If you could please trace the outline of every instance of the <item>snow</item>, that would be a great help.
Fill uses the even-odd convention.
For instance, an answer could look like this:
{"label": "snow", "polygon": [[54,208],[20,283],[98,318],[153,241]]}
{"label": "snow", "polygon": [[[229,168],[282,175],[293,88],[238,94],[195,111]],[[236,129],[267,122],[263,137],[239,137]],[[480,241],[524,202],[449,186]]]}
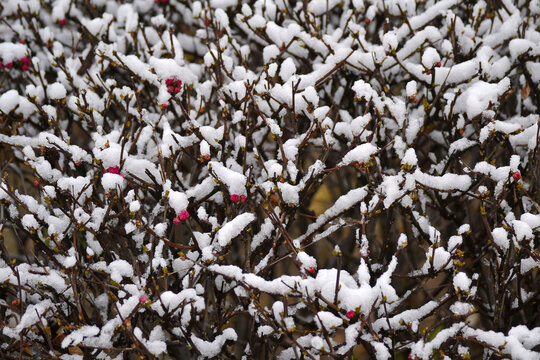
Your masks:
{"label": "snow", "polygon": [[22,217],[21,222],[25,229],[29,231],[33,231],[39,229],[39,224],[35,218],[32,214],[27,214]]}
{"label": "snow", "polygon": [[255,220],[255,215],[250,213],[244,213],[237,216],[233,219],[225,224],[221,229],[219,229],[216,235],[216,238],[220,246],[223,247],[227,246],[233,239],[242,233],[249,224]]}
{"label": "snow", "polygon": [[370,143],[366,143],[357,146],[353,149],[346,153],[342,161],[337,166],[343,166],[351,164],[356,162],[361,163],[365,163],[369,161],[372,155],[378,151],[377,147]]}
{"label": "snow", "polygon": [[456,190],[465,191],[472,185],[471,179],[468,175],[446,174],[442,176],[435,176],[423,173],[418,168],[414,173],[415,180],[422,185],[437,189],[444,191],[451,191]]}
{"label": "snow", "polygon": [[427,69],[431,69],[441,60],[439,55],[437,51],[433,48],[429,47],[425,49],[423,54],[422,55],[422,63]]}
{"label": "snow", "polygon": [[364,199],[367,194],[366,187],[361,188],[353,189],[346,194],[339,197],[334,204],[334,205],[329,208],[321,215],[317,219],[313,224],[309,225],[307,230],[305,234],[296,239],[297,241],[301,241],[311,235],[320,227],[325,224],[331,219],[351,208],[357,204]]}
{"label": "snow", "polygon": [[410,97],[416,95],[417,93],[417,82],[413,80],[414,81],[409,81],[406,86],[406,95]]}
{"label": "snow", "polygon": [[467,315],[473,312],[474,310],[474,306],[468,303],[460,302],[458,301],[450,306],[450,311],[451,311],[457,316],[462,316]]}
{"label": "snow", "polygon": [[65,99],[67,94],[67,90],[66,89],[61,83],[57,82],[50,84],[47,87],[47,95],[50,99],[57,100]]}
{"label": "snow", "polygon": [[208,166],[210,170],[214,173],[217,179],[225,185],[228,189],[230,194],[247,195],[246,188],[245,188],[247,180],[246,176],[224,166],[220,163],[214,161],[210,161]]}
{"label": "snow", "polygon": [[18,90],[9,90],[1,95],[0,98],[0,111],[1,111],[6,114],[10,113],[13,110],[18,106],[19,102],[19,95],[17,91]]}
{"label": "snow", "polygon": [[[0,255],[0,283],[9,296],[0,300],[6,320],[1,332],[7,342],[34,342],[37,359],[48,346],[42,330],[59,318],[71,319],[81,304],[86,312],[75,327],[65,327],[57,356],[63,359],[83,359],[76,348],[90,349],[94,358],[122,357],[126,339],[137,342],[152,356],[163,357],[177,344],[200,358],[253,358],[257,349],[248,334],[238,330],[238,321],[250,322],[253,338],[267,343],[269,354],[281,359],[350,356],[359,343],[369,344],[373,358],[391,359],[394,349],[429,360],[443,347],[467,357],[471,341],[485,357],[538,359],[540,329],[523,325],[518,315],[534,308],[535,277],[540,266],[536,249],[540,220],[535,189],[538,142],[538,96],[540,35],[535,22],[540,12],[540,1],[500,1],[496,10],[483,0],[467,6],[456,0],[387,0],[239,1],[235,0],[132,2],[54,0],[48,9],[35,0],[3,3],[0,110],[5,162],[0,187],[0,231],[6,236],[30,237],[41,249],[39,260],[7,254]],[[513,285],[502,308],[483,312],[482,328],[471,317],[498,267],[509,271],[502,281]],[[429,299],[414,291],[430,278],[437,278],[437,294]],[[492,329],[493,315],[502,310],[512,322],[505,332]],[[443,329],[424,329],[426,323],[440,320],[442,308],[454,319]],[[8,358],[18,356],[17,346],[0,345]],[[19,9],[40,19],[30,24],[17,16]],[[79,284],[79,274],[97,283],[90,287]],[[471,259],[479,259],[483,274],[468,265]],[[470,220],[485,213],[486,224]]]}
{"label": "snow", "polygon": [[278,183],[278,187],[282,195],[283,200],[286,204],[293,205],[298,205],[299,203],[299,192],[301,189],[297,186],[292,185],[287,183]]}
{"label": "snow", "polygon": [[398,39],[396,34],[393,30],[384,34],[382,40],[382,44],[385,49],[391,50],[395,50],[397,47],[398,43]]}
{"label": "snow", "polygon": [[287,81],[292,75],[296,73],[296,67],[292,59],[293,58],[287,58],[281,65],[279,75],[283,81]]}
{"label": "snow", "polygon": [[332,313],[327,311],[319,311],[316,315],[315,320],[316,324],[319,329],[323,326],[326,330],[330,330],[340,326],[343,324],[343,320]]}
{"label": "snow", "polygon": [[465,292],[469,292],[471,287],[472,281],[466,274],[462,272],[458,272],[453,278],[453,285],[455,290],[458,291],[460,290]]}
{"label": "snow", "polygon": [[260,228],[260,231],[256,234],[253,237],[251,245],[251,251],[255,250],[259,246],[267,239],[270,237],[274,229],[274,226],[270,218],[266,218]]}
{"label": "snow", "polygon": [[90,177],[84,177],[80,176],[75,178],[71,177],[66,177],[62,178],[57,181],[57,185],[60,189],[64,190],[69,191],[78,202],[84,202],[87,198],[91,196],[93,191],[93,187],[89,186],[90,182]]}
{"label": "snow", "polygon": [[492,229],[492,233],[493,241],[494,241],[496,245],[504,251],[508,250],[510,243],[508,237],[508,235],[505,229],[501,227],[500,227]]}
{"label": "snow", "polygon": [[110,274],[112,280],[118,283],[122,281],[123,277],[133,277],[134,273],[133,267],[127,261],[120,259],[121,260],[116,260],[108,264],[108,271]]}
{"label": "snow", "polygon": [[508,78],[504,78],[499,83],[493,84],[482,81],[476,81],[459,96],[455,106],[455,111],[466,113],[470,120],[484,111],[491,105],[497,104],[499,96],[500,96],[510,88],[510,82]]}
{"label": "snow", "polygon": [[3,63],[13,62],[25,56],[27,52],[27,47],[22,44],[6,42],[0,42],[0,54]]}
{"label": "snow", "polygon": [[212,358],[220,354],[222,348],[226,341],[237,341],[237,335],[234,329],[228,328],[223,331],[223,333],[215,337],[214,341],[211,342],[203,340],[199,338],[195,335],[191,335],[191,340],[203,358]]}
{"label": "snow", "polygon": [[85,337],[93,337],[99,334],[100,330],[98,326],[84,326],[71,332],[63,339],[61,344],[62,348],[66,348],[70,346],[76,346],[82,343]]}
{"label": "snow", "polygon": [[105,191],[108,192],[112,190],[123,189],[125,188],[126,184],[124,177],[118,174],[109,173],[105,173],[102,178],[101,183]]}
{"label": "snow", "polygon": [[21,317],[17,325],[13,328],[6,326],[3,327],[2,332],[5,335],[12,338],[19,338],[19,334],[24,330],[29,327],[39,322],[40,322],[42,326],[47,323],[43,324],[43,319],[45,319],[52,308],[52,301],[48,300],[44,300],[37,304],[29,304],[26,308],[24,313]]}
{"label": "snow", "polygon": [[413,148],[409,148],[405,153],[401,161],[401,164],[412,166],[416,166],[418,162],[418,158],[417,158],[415,150]]}
{"label": "snow", "polygon": [[300,263],[305,271],[307,270],[309,272],[313,272],[317,267],[316,259],[313,257],[307,254],[306,252],[301,251],[297,253],[297,259]]}
{"label": "snow", "polygon": [[521,241],[534,238],[533,237],[533,232],[530,226],[525,222],[518,220],[513,220],[512,223],[512,227],[515,233],[515,237],[516,237],[518,241]]}
{"label": "snow", "polygon": [[130,212],[135,212],[139,211],[141,207],[141,203],[138,201],[132,201],[131,203],[130,201],[129,208]]}
{"label": "snow", "polygon": [[187,208],[189,204],[188,197],[187,195],[181,192],[172,190],[168,190],[168,198],[170,206],[174,209],[176,215],[178,215],[181,211],[186,209]]}

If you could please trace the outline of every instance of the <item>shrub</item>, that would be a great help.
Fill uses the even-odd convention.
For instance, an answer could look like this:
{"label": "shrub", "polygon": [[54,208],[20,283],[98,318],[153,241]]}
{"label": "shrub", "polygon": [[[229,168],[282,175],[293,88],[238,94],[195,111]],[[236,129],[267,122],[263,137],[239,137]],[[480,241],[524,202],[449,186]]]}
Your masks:
{"label": "shrub", "polygon": [[540,6],[538,1],[490,1],[268,0],[148,1],[16,0],[1,2],[0,46],[1,70],[0,114],[2,230],[0,270],[1,357],[6,359],[205,358],[317,359],[321,358],[424,359],[536,359],[540,358],[539,267],[539,154]]}

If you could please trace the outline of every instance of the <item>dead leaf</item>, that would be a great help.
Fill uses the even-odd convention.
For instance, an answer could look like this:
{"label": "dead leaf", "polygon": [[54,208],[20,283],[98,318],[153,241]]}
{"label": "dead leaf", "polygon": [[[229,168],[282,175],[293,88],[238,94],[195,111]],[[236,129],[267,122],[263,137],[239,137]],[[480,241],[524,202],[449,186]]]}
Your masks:
{"label": "dead leaf", "polygon": [[525,85],[522,89],[521,92],[522,101],[529,97],[530,93],[530,87],[527,81]]}
{"label": "dead leaf", "polygon": [[84,355],[84,354],[80,347],[69,347],[68,350],[69,354],[74,355]]}

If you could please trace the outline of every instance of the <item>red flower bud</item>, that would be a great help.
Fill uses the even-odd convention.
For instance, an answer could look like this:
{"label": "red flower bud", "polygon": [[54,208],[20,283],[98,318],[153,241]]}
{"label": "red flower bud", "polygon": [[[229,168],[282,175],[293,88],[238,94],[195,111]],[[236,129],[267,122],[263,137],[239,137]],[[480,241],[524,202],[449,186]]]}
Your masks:
{"label": "red flower bud", "polygon": [[58,21],[61,26],[67,25],[66,24],[67,22],[65,18],[63,18]]}
{"label": "red flower bud", "polygon": [[119,167],[117,166],[113,166],[115,167],[110,167],[105,171],[113,174],[119,174]]}
{"label": "red flower bud", "polygon": [[36,187],[38,187],[40,184],[38,180],[34,180],[33,182],[33,186]]}
{"label": "red flower bud", "polygon": [[308,268],[308,272],[310,273],[314,273],[315,271],[315,267],[312,266]]}
{"label": "red flower bud", "polygon": [[13,67],[13,63],[11,62],[8,63],[4,66],[8,69],[12,69]]}
{"label": "red flower bud", "polygon": [[146,303],[149,299],[148,295],[146,294],[144,294],[139,297],[139,302],[142,304]]}
{"label": "red flower bud", "polygon": [[520,172],[515,172],[514,174],[513,172],[513,177],[516,181],[520,179],[521,177],[521,176]]}
{"label": "red flower bud", "polygon": [[351,310],[346,313],[346,317],[349,319],[352,319],[355,315],[355,311]]}
{"label": "red flower bud", "polygon": [[239,195],[235,194],[231,194],[233,195],[230,195],[230,200],[233,202],[238,202],[240,198]]}
{"label": "red flower bud", "polygon": [[188,219],[190,216],[188,212],[189,211],[183,210],[179,213],[178,218],[183,221]]}

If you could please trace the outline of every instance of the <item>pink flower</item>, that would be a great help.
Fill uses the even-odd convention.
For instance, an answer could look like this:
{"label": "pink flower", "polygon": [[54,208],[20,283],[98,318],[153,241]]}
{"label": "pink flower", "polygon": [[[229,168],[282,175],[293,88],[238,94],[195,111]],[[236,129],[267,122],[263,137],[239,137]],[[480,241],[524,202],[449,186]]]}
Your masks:
{"label": "pink flower", "polygon": [[66,25],[67,22],[65,18],[63,18],[59,20],[59,24],[62,26]]}
{"label": "pink flower", "polygon": [[27,71],[29,69],[29,65],[25,64],[22,65],[22,70],[25,71]]}
{"label": "pink flower", "polygon": [[25,56],[21,58],[21,63],[24,64],[29,64],[31,63],[30,59],[26,56]]}
{"label": "pink flower", "polygon": [[515,172],[514,174],[513,172],[513,177],[516,181],[520,179],[521,177],[521,176],[520,172]]}
{"label": "pink flower", "polygon": [[148,295],[146,294],[144,294],[139,297],[139,302],[142,304],[146,303],[149,299]]}
{"label": "pink flower", "polygon": [[12,62],[8,62],[10,63],[5,64],[5,66],[7,69],[11,69],[13,67],[13,63]]}
{"label": "pink flower", "polygon": [[352,319],[355,315],[355,311],[351,310],[346,313],[346,317],[349,319]]}
{"label": "pink flower", "polygon": [[315,267],[312,266],[308,268],[308,272],[310,273],[314,273],[315,271]]}
{"label": "pink flower", "polygon": [[174,90],[175,95],[176,94],[180,92],[180,88],[178,87],[177,86]]}
{"label": "pink flower", "polygon": [[4,64],[0,62],[0,69],[4,69]]}
{"label": "pink flower", "polygon": [[174,81],[174,79],[170,78],[168,80],[167,78],[165,82],[166,84],[167,85],[173,85]]}
{"label": "pink flower", "polygon": [[40,186],[39,185],[39,181],[38,180],[34,180],[33,185],[36,187]]}
{"label": "pink flower", "polygon": [[241,202],[244,203],[245,203],[246,199],[246,196],[245,195],[241,195],[240,198]]}
{"label": "pink flower", "polygon": [[108,172],[114,174],[119,174],[119,167],[117,166],[113,166],[115,167],[109,167],[106,172]]}
{"label": "pink flower", "polygon": [[181,80],[176,80],[176,86],[181,86],[182,82]]}
{"label": "pink flower", "polygon": [[173,93],[175,89],[173,86],[169,86],[168,85],[167,90],[169,93]]}
{"label": "pink flower", "polygon": [[176,216],[173,220],[173,222],[175,225],[179,225],[181,222],[181,220],[177,217]]}
{"label": "pink flower", "polygon": [[124,174],[120,174],[119,171],[119,167],[117,166],[113,166],[115,167],[110,167],[103,172],[108,173],[116,174],[124,178],[125,178]]}
{"label": "pink flower", "polygon": [[240,198],[239,195],[235,194],[231,194],[233,195],[230,195],[230,200],[233,202],[238,202]]}
{"label": "pink flower", "polygon": [[188,219],[190,216],[188,212],[189,211],[183,210],[179,213],[178,218],[183,221]]}

